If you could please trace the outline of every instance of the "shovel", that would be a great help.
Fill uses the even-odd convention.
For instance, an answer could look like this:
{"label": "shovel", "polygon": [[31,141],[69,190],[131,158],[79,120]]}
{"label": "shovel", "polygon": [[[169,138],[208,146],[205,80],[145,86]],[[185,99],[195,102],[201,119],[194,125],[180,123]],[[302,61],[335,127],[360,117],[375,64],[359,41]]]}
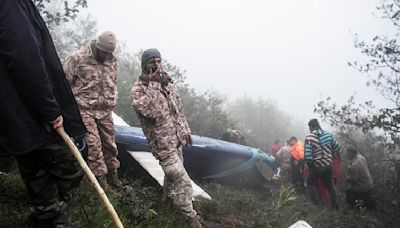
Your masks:
{"label": "shovel", "polygon": [[123,228],[123,225],[120,219],[113,206],[110,202],[107,196],[88,166],[82,157],[79,151],[76,146],[68,135],[65,131],[63,127],[63,126],[60,127],[56,129],[57,132],[62,138],[69,148],[71,152],[77,160],[80,166],[89,179],[91,183],[95,188],[101,199],[105,205],[107,210],[108,210],[111,215],[114,222],[117,228]]}

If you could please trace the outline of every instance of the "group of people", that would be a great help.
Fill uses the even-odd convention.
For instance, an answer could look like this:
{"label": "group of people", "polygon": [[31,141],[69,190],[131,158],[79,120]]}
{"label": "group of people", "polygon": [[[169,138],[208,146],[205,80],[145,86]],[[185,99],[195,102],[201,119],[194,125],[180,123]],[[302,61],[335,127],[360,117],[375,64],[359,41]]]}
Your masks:
{"label": "group of people", "polygon": [[[314,204],[329,203],[332,209],[338,209],[339,206],[337,198],[336,187],[340,173],[340,152],[341,146],[332,134],[322,129],[317,119],[311,119],[308,123],[310,133],[306,136],[304,144],[293,135],[282,147],[277,139],[272,146],[272,154],[278,162],[282,171],[282,177],[291,177],[291,182],[300,192],[306,188],[309,196]],[[347,148],[347,155],[349,163],[346,180],[348,184],[348,188],[346,191],[346,199],[349,204],[360,208],[375,209],[375,203],[372,196],[373,181],[369,171],[366,160],[355,148]]]}
{"label": "group of people", "polygon": [[[83,173],[55,130],[63,126],[67,133],[77,140],[82,137],[88,146],[88,165],[103,187],[122,188],[122,183],[118,176],[119,165],[112,114],[117,102],[117,79],[118,65],[114,53],[117,43],[116,35],[111,32],[103,32],[97,39],[90,41],[88,45],[70,56],[62,66],[51,37],[44,21],[31,0],[2,0],[0,4],[0,103],[4,110],[0,114],[0,155],[14,155],[34,208],[33,219],[35,223],[52,227],[69,227],[62,210],[62,202],[70,201],[72,189],[78,187]],[[132,87],[133,109],[138,115],[143,130],[152,152],[159,162],[165,174],[164,191],[193,227],[201,227],[200,217],[193,208],[191,180],[183,165],[182,145],[192,146],[191,131],[183,111],[182,102],[173,81],[162,68],[162,58],[158,49],[147,49],[142,53],[141,66],[142,74]],[[323,130],[316,119],[312,119],[308,124],[310,132],[303,143],[295,137],[291,137],[284,146],[280,146],[278,141],[273,147],[273,154],[280,163],[283,170],[290,170],[293,184],[299,186],[306,184],[308,193],[314,203],[319,203],[321,194],[316,191],[319,182],[325,186],[329,195],[331,207],[337,210],[338,206],[334,178],[338,177],[338,166],[340,146],[332,134]],[[354,204],[363,202],[366,207],[375,207],[371,197],[372,181],[365,158],[354,149],[349,148],[347,152],[350,162],[347,179],[350,185],[347,194],[348,202]],[[244,143],[243,136],[233,132],[237,139]]]}
{"label": "group of people", "polygon": [[[88,165],[103,188],[122,189],[122,183],[118,177],[119,162],[117,157],[118,153],[115,141],[115,129],[112,118],[112,112],[117,102],[117,75],[118,69],[117,60],[114,54],[118,40],[113,32],[105,32],[80,50],[68,57],[63,65],[60,61],[45,22],[31,0],[2,0],[0,4],[0,104],[4,109],[0,114],[0,155],[14,155],[16,159],[34,209],[32,220],[40,227],[70,227],[61,206],[72,198],[71,189],[78,187],[83,175],[77,163],[55,130],[63,126],[68,134],[76,140],[84,139],[88,147]],[[161,54],[156,48],[143,51],[141,66],[142,74],[132,87],[133,103],[132,111],[136,111],[152,152],[158,160],[165,174],[164,191],[193,227],[201,227],[200,219],[192,204],[192,190],[191,181],[183,165],[182,145],[192,146],[191,132],[182,108],[182,102],[173,81],[163,69]]]}

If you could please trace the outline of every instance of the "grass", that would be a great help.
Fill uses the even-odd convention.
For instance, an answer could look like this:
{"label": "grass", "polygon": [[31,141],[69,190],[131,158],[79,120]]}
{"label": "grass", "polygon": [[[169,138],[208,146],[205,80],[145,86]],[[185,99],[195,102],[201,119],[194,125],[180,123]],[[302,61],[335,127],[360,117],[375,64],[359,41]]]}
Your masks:
{"label": "grass", "polygon": [[[356,211],[345,206],[343,195],[339,190],[340,202],[342,206],[339,211],[333,211],[325,207],[319,207],[312,205],[306,196],[296,193],[290,185],[282,185],[278,183],[271,183],[268,188],[256,189],[247,189],[207,182],[200,182],[201,186],[213,197],[213,201],[203,200],[195,201],[194,206],[202,215],[205,221],[204,227],[287,227],[299,220],[305,220],[314,227],[393,227],[392,219],[398,219],[394,214],[392,218],[381,212]],[[170,201],[163,200],[161,188],[149,185],[146,181],[138,180],[125,180],[132,189],[123,193],[110,190],[106,192],[126,227],[186,227],[185,219],[175,210]],[[30,207],[25,188],[17,171],[13,171],[6,175],[0,175],[0,227],[31,227],[29,221]],[[87,182],[83,182],[80,188],[75,191],[73,200],[69,203],[66,210],[74,227],[114,227],[111,218],[103,206],[94,190]]]}
{"label": "grass", "polygon": [[18,171],[15,170],[10,173],[0,176],[0,227],[25,227],[29,226],[27,220],[30,214],[29,201],[28,203],[27,192],[23,182],[19,175]]}
{"label": "grass", "polygon": [[292,203],[297,199],[295,190],[293,186],[286,186],[282,185],[281,190],[278,197],[276,204],[277,209],[280,209]]}

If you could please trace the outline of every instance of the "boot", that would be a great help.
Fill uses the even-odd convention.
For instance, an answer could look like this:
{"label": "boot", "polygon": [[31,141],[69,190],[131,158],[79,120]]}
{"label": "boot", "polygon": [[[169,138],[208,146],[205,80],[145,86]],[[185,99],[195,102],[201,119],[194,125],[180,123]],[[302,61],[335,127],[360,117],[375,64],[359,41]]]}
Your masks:
{"label": "boot", "polygon": [[106,175],[101,175],[103,176],[96,176],[96,178],[98,181],[101,187],[105,190],[109,188],[109,184],[108,186]]}
{"label": "boot", "polygon": [[71,228],[71,225],[68,220],[64,215],[60,215],[53,218],[52,218],[41,220],[38,219],[33,216],[30,218],[33,224],[33,227],[36,228]]}
{"label": "boot", "polygon": [[117,171],[109,171],[107,175],[107,180],[110,186],[117,188],[123,188],[123,185],[121,181],[119,180]]}
{"label": "boot", "polygon": [[48,223],[48,227],[51,228],[71,228],[71,226],[67,219],[66,220],[65,216],[59,216],[59,217],[51,219]]}
{"label": "boot", "polygon": [[190,218],[189,220],[189,224],[191,228],[201,228],[203,227],[201,223],[202,219],[200,215],[196,215],[194,218]]}

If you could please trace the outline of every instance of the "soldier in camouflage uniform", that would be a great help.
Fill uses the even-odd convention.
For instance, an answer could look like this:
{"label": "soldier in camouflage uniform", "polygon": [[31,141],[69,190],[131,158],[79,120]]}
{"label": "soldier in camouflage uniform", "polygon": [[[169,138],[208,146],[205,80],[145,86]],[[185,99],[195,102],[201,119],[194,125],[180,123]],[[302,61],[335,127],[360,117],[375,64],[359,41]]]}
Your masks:
{"label": "soldier in camouflage uniform", "polygon": [[79,166],[66,145],[59,143],[50,143],[35,149],[31,154],[16,156],[21,176],[26,185],[27,189],[35,210],[32,218],[38,223],[54,218],[51,222],[54,223],[63,223],[63,204],[71,199],[71,189],[78,187],[83,175],[79,168]]}
{"label": "soldier in camouflage uniform", "polygon": [[149,144],[153,154],[158,160],[165,174],[164,189],[167,196],[171,198],[177,207],[189,220],[194,227],[201,227],[199,217],[193,208],[192,201],[192,189],[191,180],[183,165],[182,149],[182,145],[192,146],[191,132],[182,108],[182,102],[177,89],[169,77],[166,72],[162,71],[161,62],[161,55],[157,49],[148,49],[143,52],[142,59],[142,74],[137,82],[135,82],[132,89],[133,97],[133,106],[140,119],[141,126]]}
{"label": "soldier in camouflage uniform", "polygon": [[116,40],[115,35],[111,32],[104,32],[97,39],[90,42],[88,46],[69,57],[64,64],[64,70],[78,104],[85,125],[89,132],[85,139],[88,145],[88,164],[94,174],[98,179],[101,185],[105,188],[109,184],[116,187],[122,186],[117,174],[120,163],[117,158],[118,152],[115,141],[115,129],[112,118],[112,112],[116,105],[117,97],[117,61],[113,54],[116,47]]}

